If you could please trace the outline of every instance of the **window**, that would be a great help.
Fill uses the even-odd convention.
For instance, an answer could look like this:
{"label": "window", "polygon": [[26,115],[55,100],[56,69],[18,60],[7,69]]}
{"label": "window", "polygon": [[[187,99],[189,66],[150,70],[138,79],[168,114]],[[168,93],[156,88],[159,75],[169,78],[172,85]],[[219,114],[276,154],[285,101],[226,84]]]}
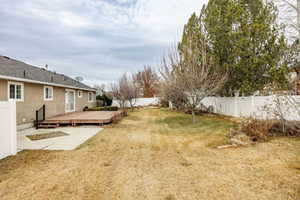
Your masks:
{"label": "window", "polygon": [[9,82],[8,87],[9,93],[8,91],[9,96],[9,100],[23,101],[24,87],[23,83],[21,83]]}
{"label": "window", "polygon": [[82,96],[82,91],[78,91],[78,97],[81,98]]}
{"label": "window", "polygon": [[88,94],[88,100],[89,102],[93,102],[93,94],[94,93],[90,92]]}
{"label": "window", "polygon": [[53,87],[45,86],[44,89],[44,99],[45,101],[49,101],[53,100]]}

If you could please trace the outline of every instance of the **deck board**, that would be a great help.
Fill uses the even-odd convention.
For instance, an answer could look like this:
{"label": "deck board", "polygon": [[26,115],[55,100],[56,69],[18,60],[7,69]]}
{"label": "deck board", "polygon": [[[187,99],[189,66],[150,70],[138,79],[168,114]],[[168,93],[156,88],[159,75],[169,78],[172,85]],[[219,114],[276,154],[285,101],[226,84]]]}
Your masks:
{"label": "deck board", "polygon": [[79,124],[99,124],[110,123],[114,121],[114,120],[123,116],[124,116],[124,111],[88,111],[84,112],[77,112],[69,113],[62,115],[48,118],[40,124],[70,124],[74,125]]}

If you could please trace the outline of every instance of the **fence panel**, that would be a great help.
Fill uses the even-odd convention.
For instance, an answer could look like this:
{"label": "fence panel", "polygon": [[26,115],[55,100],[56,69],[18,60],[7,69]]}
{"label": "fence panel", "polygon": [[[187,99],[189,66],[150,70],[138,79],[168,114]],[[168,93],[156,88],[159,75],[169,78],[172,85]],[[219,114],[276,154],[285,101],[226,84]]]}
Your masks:
{"label": "fence panel", "polygon": [[[275,107],[274,99],[275,101],[275,96],[252,96],[248,97],[209,97],[205,98],[202,102],[206,107],[213,106],[215,113],[221,114],[229,116],[240,117],[250,117],[252,116],[258,118],[275,118],[271,114],[271,112],[267,112],[264,107],[268,106],[270,110]],[[300,120],[300,117],[295,108],[290,107],[292,106],[286,106],[289,104],[284,103],[284,97],[281,97],[280,101],[283,102],[281,107],[287,120]],[[300,102],[300,96],[291,96],[288,98],[293,98],[296,102]]]}
{"label": "fence panel", "polygon": [[254,111],[253,102],[254,102],[254,98],[252,97],[239,97],[239,99],[238,97],[236,101],[237,111],[237,116],[240,117],[247,117],[253,115]]}
{"label": "fence panel", "polygon": [[[136,107],[140,106],[144,107],[142,106],[147,106],[158,105],[159,103],[159,98],[155,98],[155,97],[153,98],[137,98],[134,102],[134,106]],[[113,100],[113,104],[111,105],[116,106],[120,107],[119,101],[117,100]],[[127,107],[131,107],[130,106],[129,102],[126,102],[125,106]]]}
{"label": "fence panel", "polygon": [[11,155],[15,155],[17,150],[16,135],[16,103],[14,102],[0,102],[0,159],[2,159],[6,157]]}

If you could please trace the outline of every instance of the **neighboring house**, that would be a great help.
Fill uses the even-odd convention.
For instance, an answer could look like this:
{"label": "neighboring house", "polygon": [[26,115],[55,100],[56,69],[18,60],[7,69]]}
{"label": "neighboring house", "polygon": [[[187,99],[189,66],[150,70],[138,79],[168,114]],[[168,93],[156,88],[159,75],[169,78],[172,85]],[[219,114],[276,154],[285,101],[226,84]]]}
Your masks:
{"label": "neighboring house", "polygon": [[36,110],[40,109],[44,104],[46,108],[46,118],[70,112],[82,111],[85,106],[92,107],[96,105],[95,96],[96,90],[67,76],[46,70],[48,69],[35,67],[27,64],[4,56],[0,56],[0,101],[17,101],[17,125],[34,122]]}

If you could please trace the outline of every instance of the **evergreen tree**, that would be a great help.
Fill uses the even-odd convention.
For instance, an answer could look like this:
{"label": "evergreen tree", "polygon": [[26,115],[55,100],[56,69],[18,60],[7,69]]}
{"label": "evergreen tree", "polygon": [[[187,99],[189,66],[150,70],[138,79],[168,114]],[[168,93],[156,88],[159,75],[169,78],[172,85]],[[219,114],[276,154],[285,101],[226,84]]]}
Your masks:
{"label": "evergreen tree", "polygon": [[203,38],[204,37],[202,27],[203,27],[201,23],[202,23],[202,16],[201,14],[199,18],[196,14],[197,13],[193,13],[189,19],[187,24],[185,25],[181,42],[178,44],[178,48],[180,53],[185,53],[184,48],[190,47],[188,48],[195,53],[199,52],[196,50],[199,49],[201,47],[202,43],[201,41]]}
{"label": "evergreen tree", "polygon": [[287,72],[287,66],[283,59],[286,48],[286,42],[280,27],[277,23],[277,10],[273,3],[260,0],[210,0],[205,10],[204,22],[212,55],[220,67],[229,71],[229,77],[224,89],[224,94],[231,95],[237,91],[245,95],[249,95],[258,90],[263,89],[265,85],[277,83],[280,87],[287,83],[285,76]]}

